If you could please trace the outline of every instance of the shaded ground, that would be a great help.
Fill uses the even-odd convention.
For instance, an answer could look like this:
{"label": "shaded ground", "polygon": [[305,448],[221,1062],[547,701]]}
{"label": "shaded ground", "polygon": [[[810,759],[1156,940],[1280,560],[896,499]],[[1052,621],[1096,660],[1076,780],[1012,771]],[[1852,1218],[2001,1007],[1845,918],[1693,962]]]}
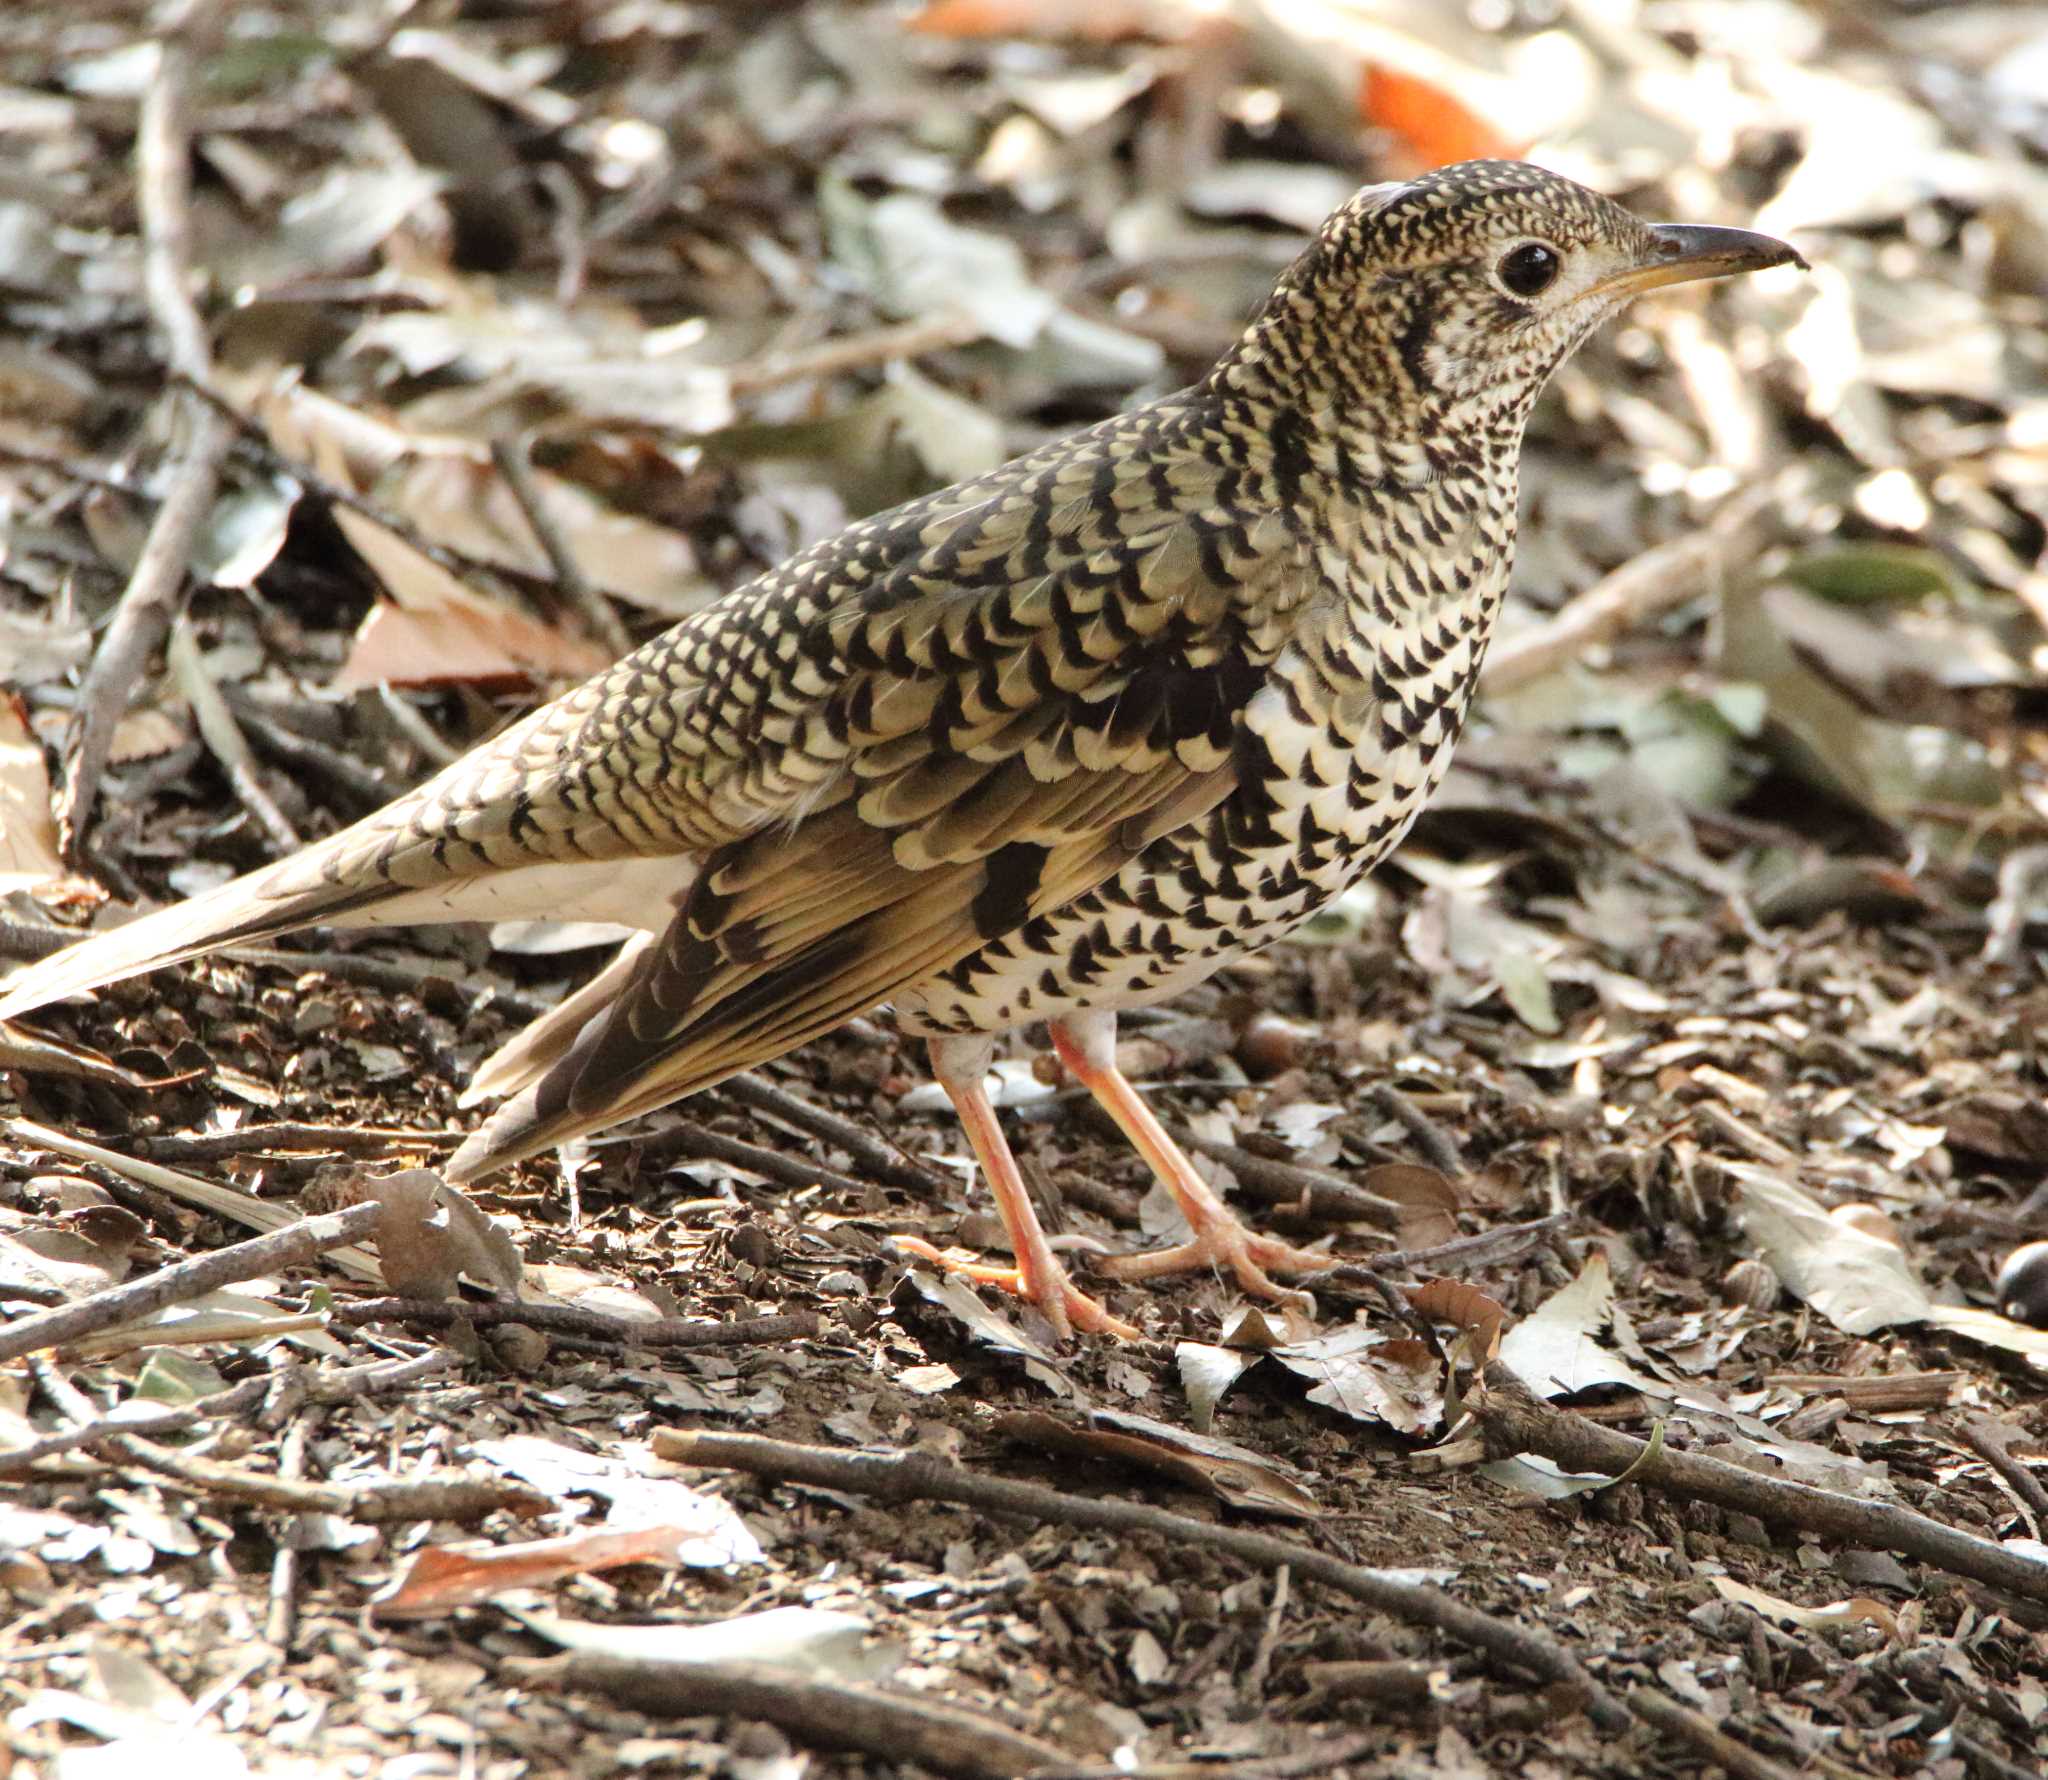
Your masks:
{"label": "shaded ground", "polygon": [[[1477,149],[1536,151],[1654,213],[1793,231],[1818,270],[1639,310],[1561,377],[1532,434],[1516,604],[1458,773],[1397,863],[1311,933],[1127,1031],[1127,1063],[1274,1228],[1325,1234],[1402,1286],[1469,1281],[1410,1326],[1364,1275],[1320,1286],[1312,1325],[1245,1325],[1220,1281],[1107,1289],[1149,1340],[1071,1349],[904,1266],[891,1233],[988,1250],[1001,1231],[884,1015],[767,1072],[878,1150],[756,1090],[726,1089],[475,1195],[515,1238],[531,1288],[600,1313],[817,1319],[802,1339],[659,1354],[594,1333],[454,1332],[448,1367],[371,1400],[253,1404],[161,1441],[226,1470],[179,1477],[104,1442],[0,1478],[8,1743],[28,1772],[67,1772],[89,1753],[227,1772],[912,1772],[913,1762],[811,1749],[738,1713],[668,1716],[522,1665],[551,1648],[527,1611],[595,1625],[716,1622],[783,1605],[858,1613],[874,1630],[860,1671],[1028,1731],[1080,1766],[1241,1759],[1237,1773],[1480,1774],[2032,1774],[2048,1739],[2048,1588],[2022,1595],[1637,1481],[1575,1495],[1487,1457],[1461,1409],[1494,1304],[1520,1375],[1610,1426],[2006,1542],[2040,1538],[2038,1336],[1986,1316],[1999,1263],[2043,1218],[2039,556],[2048,501],[2042,71],[2025,9],[1693,6],[1444,24],[1431,9],[1274,7],[1225,22],[1159,6],[929,6],[920,22],[860,9],[447,8],[395,35],[372,13],[237,10],[226,44],[195,38],[184,90],[202,357],[166,341],[137,233],[164,209],[131,164],[165,91],[136,9],[0,21],[8,270],[0,721],[0,946],[26,958],[115,897],[184,895],[362,813],[559,682],[853,514],[970,471],[1198,370],[1324,210],[1357,183]],[[328,1163],[438,1154],[470,1068],[595,963],[597,935],[559,929],[313,937],[316,957],[208,960],[0,1032],[0,1290],[21,1315],[248,1233],[122,1155],[289,1203]],[[1582,1694],[1193,1534],[1119,1534],[654,1465],[645,1443],[672,1427],[735,1429],[852,1452],[907,1450],[1404,1570],[1695,1718],[1599,1726]],[[134,1398],[177,1405],[249,1379],[438,1352],[435,1330],[344,1314],[377,1284],[328,1266],[257,1283],[230,1335],[45,1355],[0,1377],[0,1438],[19,1448]],[[1168,1239],[1141,1165],[1027,1049],[1006,1066],[1007,1119],[1053,1222],[1112,1249]],[[80,679],[152,524],[206,464],[209,403],[165,381],[175,362],[229,401],[187,614],[131,680]],[[365,1609],[431,1547],[565,1536],[701,1516],[685,1554],[601,1569],[591,1547],[507,1603]],[[248,1479],[411,1480],[453,1468],[525,1479],[548,1512],[381,1524],[257,1503]],[[1052,1451],[1047,1425],[1164,1441],[1105,1412],[1225,1441],[1166,1471]],[[567,595],[486,442],[522,437],[589,597]],[[1621,623],[1587,636],[1561,604],[1609,572]],[[96,796],[63,750],[96,727],[109,752]],[[309,1309],[334,1321],[284,1334],[245,1320]],[[810,1649],[789,1692],[845,1668]]]}

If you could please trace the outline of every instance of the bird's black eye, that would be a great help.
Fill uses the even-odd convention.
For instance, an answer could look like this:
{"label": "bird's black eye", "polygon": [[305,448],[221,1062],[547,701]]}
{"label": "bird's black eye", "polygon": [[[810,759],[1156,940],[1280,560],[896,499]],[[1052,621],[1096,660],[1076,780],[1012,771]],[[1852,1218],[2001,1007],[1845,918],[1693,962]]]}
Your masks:
{"label": "bird's black eye", "polygon": [[1557,251],[1545,243],[1532,241],[1518,245],[1503,256],[1496,267],[1496,275],[1507,290],[1520,297],[1534,297],[1551,285],[1561,269],[1561,258]]}

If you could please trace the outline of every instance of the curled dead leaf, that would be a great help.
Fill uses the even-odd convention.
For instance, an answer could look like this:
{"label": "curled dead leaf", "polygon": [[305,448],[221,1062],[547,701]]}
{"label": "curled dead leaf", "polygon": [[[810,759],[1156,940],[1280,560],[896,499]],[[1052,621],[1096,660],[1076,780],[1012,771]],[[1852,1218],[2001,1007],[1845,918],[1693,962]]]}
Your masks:
{"label": "curled dead leaf", "polygon": [[1499,1301],[1476,1286],[1461,1280],[1438,1278],[1406,1294],[1413,1309],[1434,1321],[1448,1323],[1471,1338],[1475,1355],[1482,1360],[1495,1357],[1509,1313]]}

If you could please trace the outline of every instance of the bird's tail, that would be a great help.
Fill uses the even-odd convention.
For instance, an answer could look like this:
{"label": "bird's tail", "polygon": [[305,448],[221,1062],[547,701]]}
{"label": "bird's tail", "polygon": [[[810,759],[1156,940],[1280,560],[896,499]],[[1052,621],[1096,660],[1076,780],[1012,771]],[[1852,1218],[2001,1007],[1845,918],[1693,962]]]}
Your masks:
{"label": "bird's tail", "polygon": [[219,886],[183,903],[152,912],[113,930],[87,937],[46,959],[20,969],[0,983],[0,1019],[16,1017],[52,1002],[234,944],[257,943],[318,922],[340,920],[401,888],[387,884],[306,886],[307,852]]}

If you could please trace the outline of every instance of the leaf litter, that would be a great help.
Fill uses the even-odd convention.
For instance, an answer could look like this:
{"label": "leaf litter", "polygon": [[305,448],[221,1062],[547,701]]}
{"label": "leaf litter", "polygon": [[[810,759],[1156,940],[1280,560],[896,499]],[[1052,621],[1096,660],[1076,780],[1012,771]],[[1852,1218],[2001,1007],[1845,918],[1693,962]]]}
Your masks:
{"label": "leaf litter", "polygon": [[[1629,622],[1485,693],[1451,779],[1399,858],[1310,935],[1125,1028],[1152,1096],[1211,1145],[1218,1184],[1367,1268],[1391,1247],[1411,1322],[1370,1281],[1332,1276],[1302,1337],[1205,1279],[1118,1296],[1166,1341],[1059,1353],[1011,1305],[904,1263],[891,1235],[985,1250],[989,1220],[912,1055],[880,1024],[813,1046],[773,1079],[882,1146],[874,1153],[719,1090],[558,1170],[536,1163],[401,1245],[179,1306],[190,1344],[145,1323],[0,1373],[0,1457],[77,1424],[281,1379],[262,1412],[165,1438],[230,1469],[418,1476],[552,1452],[552,1518],[376,1527],[256,1507],[88,1445],[0,1479],[0,1563],[22,1659],[0,1676],[18,1756],[57,1772],[176,1759],[182,1771],[512,1771],[745,1770],[752,1746],[735,1722],[662,1719],[525,1690],[505,1662],[550,1640],[711,1637],[814,1678],[874,1634],[902,1651],[892,1680],[1050,1738],[1077,1764],[1290,1757],[1362,1732],[1352,1772],[1701,1772],[1684,1739],[1625,1755],[1517,1673],[1214,1551],[694,1474],[670,1480],[737,1536],[676,1564],[678,1513],[620,1532],[587,1511],[651,1427],[692,1417],[868,1451],[916,1450],[1213,1517],[1274,1512],[1362,1563],[1437,1572],[1467,1604],[1566,1634],[1611,1687],[1657,1687],[1780,1763],[1879,1773],[2034,1772],[2048,1757],[2037,1611],[1944,1577],[1548,1466],[1479,1467],[1456,1415],[1488,1352],[1598,1419],[2015,1544],[2040,1530],[2039,1334],[2001,1314],[2000,1261],[2043,1230],[2042,1080],[2048,371],[2039,350],[2048,87],[2027,7],[1191,5],[1006,2],[886,8],[450,8],[392,31],[372,6],[244,8],[201,60],[191,201],[197,288],[239,437],[195,559],[183,662],[220,693],[203,707],[154,662],[121,714],[86,870],[58,821],[79,678],[177,460],[160,420],[129,160],[162,20],[138,6],[28,10],[0,27],[8,341],[0,383],[0,937],[26,948],[103,897],[162,899],[261,862],[273,839],[228,769],[238,730],[262,793],[294,833],[328,833],[605,658],[489,447],[518,439],[570,557],[637,637],[855,516],[986,465],[1201,370],[1336,195],[1449,157],[1526,150],[1655,213],[1794,233],[1817,270],[1640,306],[1562,375],[1531,427],[1521,552],[1497,658],[1546,635],[1601,576],[1683,560],[1624,593]],[[423,930],[165,973],[0,1038],[0,1290],[16,1316],[299,1216],[296,1194],[359,1133],[407,1129],[436,1155],[468,1072],[532,1009],[574,986],[580,945]],[[426,1330],[334,1320],[334,1307],[397,1285],[444,1307],[456,1272],[598,1320],[817,1315],[818,1331],[765,1346],[624,1352],[613,1337],[449,1333],[463,1363],[397,1396],[295,1397],[305,1371],[430,1347]],[[1075,1255],[1145,1240],[1147,1179],[1023,1048],[998,1062],[1005,1116]],[[1372,1711],[1310,1675],[1426,1657],[1456,1682]],[[361,1614],[428,1558],[460,1574],[396,1639]],[[1029,1415],[1156,1467],[1086,1466],[1000,1428]],[[1704,557],[1660,558],[1756,489],[1763,516]],[[1316,1210],[1335,1183],[1395,1202],[1345,1223]],[[1373,1099],[1390,1080],[1463,1169]],[[1561,1226],[1508,1251],[1462,1246],[1561,1213]],[[2001,1470],[1955,1418],[1988,1413],[2005,1432]],[[857,1189],[763,1172],[776,1154]],[[814,1614],[779,1648],[744,1628]]]}

